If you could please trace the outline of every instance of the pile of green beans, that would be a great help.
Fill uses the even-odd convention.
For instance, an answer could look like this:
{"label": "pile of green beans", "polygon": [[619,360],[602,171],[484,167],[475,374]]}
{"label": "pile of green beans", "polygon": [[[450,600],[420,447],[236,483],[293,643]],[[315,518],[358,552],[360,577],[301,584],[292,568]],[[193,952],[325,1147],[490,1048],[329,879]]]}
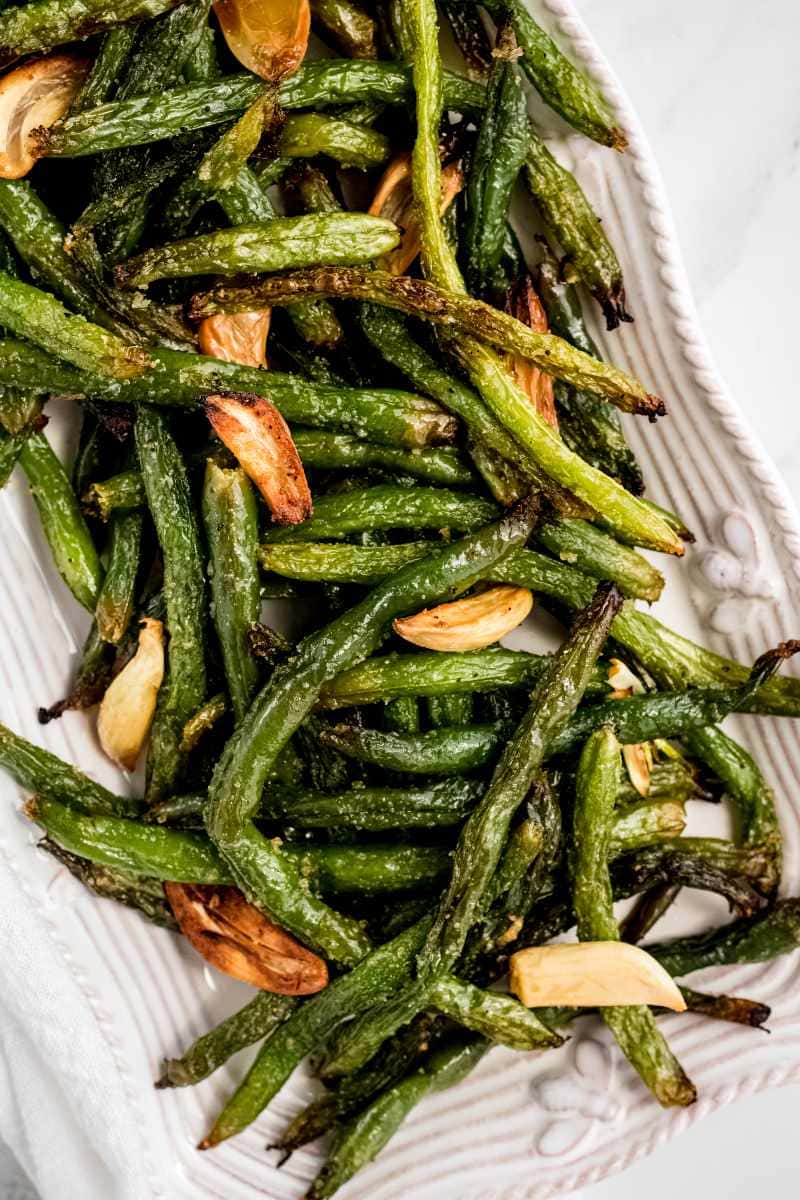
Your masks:
{"label": "pile of green beans", "polygon": [[[18,782],[44,849],[95,895],[125,905],[181,936],[178,886],[232,892],[320,961],[321,991],[303,998],[264,990],[162,1065],[158,1088],[194,1086],[250,1046],[252,1064],[199,1141],[208,1150],[252,1125],[306,1056],[326,1086],[278,1139],[286,1153],[331,1132],[329,1156],[306,1195],[328,1198],[379,1154],[405,1118],[431,1094],[457,1084],[495,1045],[544,1054],[585,1007],[529,1009],[497,985],[515,952],[566,934],[583,941],[643,941],[685,887],[726,898],[733,923],[647,950],[675,978],[708,966],[765,961],[800,947],[800,899],[777,898],[783,861],[778,801],[753,757],[719,726],[730,713],[800,718],[800,681],[777,670],[800,646],[788,641],[743,665],[682,637],[645,610],[666,586],[653,552],[682,556],[692,536],[681,518],[644,497],[645,475],[626,439],[619,410],[655,421],[667,406],[644,382],[600,357],[578,285],[610,330],[630,319],[620,261],[602,219],[527,110],[525,79],[559,118],[610,154],[627,146],[612,108],[519,0],[309,0],[314,32],[339,57],[305,58],[301,35],[269,79],[244,68],[223,48],[224,14],[208,0],[34,0],[0,10],[0,64],[37,76],[54,52],[76,71],[74,96],[59,118],[31,132],[29,177],[0,179],[0,489],[15,473],[27,482],[66,605],[86,614],[87,637],[63,699],[39,710],[43,725],[78,707],[103,735],[115,710],[133,729],[152,698],[152,721],[140,744],[144,789],[110,788],[0,725],[0,766]],[[689,1105],[704,1083],[687,1078],[650,1006],[624,1003],[599,1010],[622,1052],[661,1105]],[[518,588],[535,627],[543,608],[565,628],[552,654],[504,643],[493,620]],[[689,1012],[760,1028],[770,1013],[758,1000],[700,993],[680,985]],[[693,804],[722,800],[734,816],[730,839],[686,835]],[[59,459],[46,431],[51,399],[82,418],[72,463]],[[144,699],[137,680],[141,624],[161,630],[163,673]],[[463,61],[448,71],[440,58],[440,9]],[[612,902],[630,896],[637,903],[618,927]]]}

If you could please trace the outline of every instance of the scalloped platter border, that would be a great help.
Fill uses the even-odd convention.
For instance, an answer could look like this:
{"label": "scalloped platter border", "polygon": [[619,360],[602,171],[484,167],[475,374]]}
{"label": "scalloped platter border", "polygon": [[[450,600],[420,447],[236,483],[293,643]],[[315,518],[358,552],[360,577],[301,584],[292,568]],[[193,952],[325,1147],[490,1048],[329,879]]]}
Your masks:
{"label": "scalloped platter border", "polygon": [[[679,510],[698,537],[684,564],[667,563],[667,598],[656,610],[679,629],[745,661],[800,628],[800,522],[786,490],[720,379],[699,329],[656,165],[629,103],[570,0],[536,0],[531,7],[578,63],[597,81],[629,136],[630,148],[623,157],[588,143],[560,125],[551,142],[595,203],[623,260],[628,296],[637,322],[610,335],[596,331],[605,355],[642,378],[666,399],[671,416],[654,427],[629,426],[653,498]],[[341,1193],[350,1200],[428,1200],[454,1194],[465,1200],[540,1200],[587,1185],[630,1164],[721,1105],[758,1090],[800,1080],[800,955],[767,964],[708,972],[697,978],[766,1001],[773,1007],[771,1039],[735,1026],[708,1026],[700,1016],[670,1016],[664,1023],[672,1045],[698,1085],[700,1098],[689,1110],[663,1112],[650,1100],[599,1024],[586,1020],[560,1051],[527,1056],[496,1049],[461,1086],[422,1104],[378,1159]],[[245,991],[205,970],[175,939],[114,905],[95,901],[49,859],[33,850],[34,836],[15,811],[19,793],[4,778],[0,855],[51,942],[50,948],[85,1000],[98,1055],[112,1063],[131,1118],[123,1136],[133,1139],[142,1177],[135,1200],[255,1200],[296,1200],[318,1167],[314,1150],[298,1152],[280,1172],[263,1147],[308,1097],[313,1085],[300,1071],[263,1118],[243,1136],[213,1153],[198,1155],[193,1145],[245,1067],[238,1059],[194,1091],[155,1092],[151,1082],[161,1056],[174,1053],[240,1003]],[[115,780],[82,716],[71,715],[43,730],[35,723],[35,705],[60,693],[69,661],[79,648],[86,622],[51,569],[25,489],[16,481],[0,495],[1,526],[9,532],[0,562],[0,718],[110,784]],[[786,841],[785,886],[796,893],[800,880],[800,813],[793,801],[800,782],[800,742],[789,723],[751,719],[739,732],[755,751],[778,796]],[[696,893],[682,898],[666,932],[687,932],[725,916],[715,899]],[[70,428],[52,424],[66,445]],[[558,121],[549,113],[542,127],[552,130]]]}

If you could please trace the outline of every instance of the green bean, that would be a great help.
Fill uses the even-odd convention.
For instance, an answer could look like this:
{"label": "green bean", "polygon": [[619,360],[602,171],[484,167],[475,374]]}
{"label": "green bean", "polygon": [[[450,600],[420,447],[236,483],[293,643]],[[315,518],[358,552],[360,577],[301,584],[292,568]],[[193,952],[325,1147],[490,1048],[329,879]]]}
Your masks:
{"label": "green bean", "polygon": [[299,751],[303,759],[312,788],[327,793],[339,791],[347,787],[350,779],[349,765],[345,758],[334,749],[322,743],[320,737],[324,724],[320,718],[311,713],[296,732],[295,739]]}
{"label": "green bean", "polygon": [[259,991],[247,1004],[194,1042],[180,1058],[163,1060],[161,1073],[155,1085],[159,1089],[192,1086],[207,1078],[235,1054],[258,1041],[268,1038],[290,1015],[297,1006],[297,998]]}
{"label": "green bean", "polygon": [[93,482],[80,498],[85,513],[106,523],[117,513],[143,507],[146,503],[146,496],[140,471],[129,470],[99,482]]}
{"label": "green bean", "polygon": [[658,883],[668,882],[715,892],[726,898],[737,915],[751,916],[766,906],[765,884],[769,881],[772,866],[769,851],[762,847],[739,848],[715,839],[697,839],[679,838],[651,844],[620,856],[611,864],[615,899],[637,894]]}
{"label": "green bean", "polygon": [[336,470],[366,467],[384,467],[446,486],[468,485],[474,483],[475,477],[457,451],[443,448],[425,449],[404,449],[361,441],[345,435],[315,430],[293,429],[293,440],[306,467]]}
{"label": "green bean", "polygon": [[264,85],[261,91],[235,123],[224,132],[204,155],[196,171],[196,181],[209,191],[224,190],[234,184],[264,135],[274,131],[280,126],[282,115],[277,103],[277,90],[275,84],[269,83]]}
{"label": "green bean", "polygon": [[278,154],[285,158],[308,158],[324,155],[334,159],[344,167],[351,167],[366,170],[385,163],[391,151],[391,143],[386,136],[366,126],[319,113],[305,113],[291,116],[286,121],[277,149]]}
{"label": "green bean", "polygon": [[197,746],[207,732],[215,725],[228,709],[228,702],[224,693],[220,692],[209,698],[187,721],[183,726],[179,748],[181,754],[187,755]]}
{"label": "green bean", "polygon": [[387,529],[438,529],[446,527],[469,531],[476,529],[497,517],[499,510],[491,503],[476,497],[442,488],[408,487],[385,484],[321,497],[315,500],[313,515],[299,525],[268,529],[265,535],[266,545],[303,540],[315,541],[321,538],[341,538],[352,532]]}
{"label": "green bean", "polygon": [[24,429],[16,434],[9,434],[0,429],[0,490],[5,487],[17,462],[22,449],[30,433],[30,429]]}
{"label": "green bean", "polygon": [[32,430],[20,449],[19,462],[26,475],[39,515],[43,532],[50,548],[56,568],[77,601],[92,612],[97,601],[103,574],[98,556],[66,473],[43,433]]}
{"label": "green bean", "polygon": [[519,1050],[531,1050],[555,1047],[562,1044],[563,1039],[540,1022],[538,1018],[512,997],[484,990],[452,976],[446,976],[436,982],[430,993],[430,1002],[433,1007],[457,1023],[498,1043]]}
{"label": "green bean", "polygon": [[163,416],[155,409],[143,406],[138,409],[135,424],[136,447],[149,507],[163,555],[164,587],[169,635],[167,675],[161,689],[150,743],[147,789],[148,802],[154,802],[173,790],[184,766],[179,746],[184,724],[206,698],[206,672],[204,650],[206,618],[206,600],[202,551],[184,463]]}
{"label": "green bean", "polygon": [[135,816],[141,809],[141,802],[131,797],[116,795],[48,751],[34,745],[0,724],[0,766],[27,791],[35,792],[43,800],[56,801],[90,814],[102,815]]}
{"label": "green bean", "polygon": [[97,600],[95,611],[98,632],[103,641],[116,645],[120,643],[128,628],[133,615],[135,603],[135,589],[140,563],[143,516],[140,512],[133,511],[117,515],[111,521],[107,570]]}
{"label": "green bean", "polygon": [[646,949],[671,975],[679,977],[704,968],[742,963],[761,963],[791,952],[800,947],[800,900],[794,898],[778,899],[766,913],[749,919],[741,919],[698,935],[647,945]]}
{"label": "green bean", "polygon": [[174,0],[123,0],[112,9],[101,0],[80,0],[76,3],[66,4],[61,0],[33,0],[33,2],[10,8],[0,14],[0,64],[5,65],[24,55],[42,51],[104,31],[123,22],[153,18],[173,7]]}
{"label": "green bean", "polygon": [[620,322],[633,321],[625,307],[625,291],[619,261],[599,219],[574,176],[561,165],[536,133],[531,130],[524,172],[529,190],[548,230],[552,233],[565,253],[572,275],[585,285],[601,306],[609,331],[617,328]]}
{"label": "green bean", "polygon": [[69,115],[75,115],[102,104],[110,99],[137,37],[137,29],[135,25],[120,25],[113,27],[102,37],[98,51],[88,76],[81,89],[69,109]]}
{"label": "green bean", "polygon": [[442,781],[417,788],[361,787],[338,793],[298,790],[287,791],[271,788],[267,790],[264,812],[270,819],[280,818],[301,829],[330,829],[349,828],[373,832],[397,829],[448,827],[461,822],[483,793],[485,787],[480,781],[447,779]]}
{"label": "green bean", "polygon": [[102,865],[169,881],[215,885],[229,885],[234,881],[223,861],[204,835],[149,825],[117,816],[85,815],[56,800],[37,795],[26,803],[25,812],[29,819],[40,825],[51,839],[68,851]]}
{"label": "green bean", "polygon": [[[593,466],[616,478],[633,494],[640,495],[644,488],[642,472],[626,439],[619,414],[590,394],[576,390],[564,384],[557,383],[554,390],[561,434],[568,446]],[[601,357],[584,324],[580,301],[574,286],[562,280],[561,265],[542,238],[543,256],[536,273],[536,286],[545,308],[551,330],[592,357]]]}
{"label": "green bean", "polygon": [[476,8],[463,4],[461,0],[441,0],[440,6],[446,17],[456,43],[464,58],[469,79],[482,83],[487,77],[492,63],[492,49],[481,18]]}
{"label": "green bean", "polygon": [[317,26],[321,27],[323,37],[329,35],[337,47],[348,57],[358,59],[375,59],[377,55],[375,22],[369,14],[349,0],[312,0],[311,5],[312,18]]}
{"label": "green bean", "polygon": [[364,1068],[339,1080],[335,1091],[329,1091],[311,1102],[295,1116],[276,1144],[270,1148],[290,1153],[327,1132],[343,1119],[363,1109],[366,1101],[399,1079],[420,1057],[427,1049],[431,1030],[431,1018],[424,1014],[398,1032]]}
{"label": "green bean", "polygon": [[[107,103],[36,132],[35,143],[39,153],[61,157],[78,157],[126,146],[145,144],[231,120],[254,100],[263,84],[250,73],[239,73],[214,82],[172,88],[160,94]],[[325,60],[305,64],[282,83],[279,94],[281,105],[286,109],[315,108],[326,105],[353,104],[366,100],[402,104],[411,93],[410,70],[391,63],[343,60]],[[484,101],[483,88],[456,74],[445,71],[443,82],[446,107],[465,113],[480,111]]]}
{"label": "green bean", "polygon": [[69,314],[53,296],[0,272],[0,323],[6,328],[81,368],[112,379],[127,379],[141,374],[154,364],[147,352],[124,342],[117,336],[82,317]]}
{"label": "green bean", "polygon": [[[552,334],[536,332],[513,317],[471,297],[419,279],[353,267],[316,266],[236,287],[220,286],[193,299],[191,317],[200,319],[218,312],[246,311],[260,305],[283,304],[302,297],[319,296],[374,302],[444,327],[456,334],[475,335],[499,349],[528,359],[547,373],[599,395],[624,410],[647,415],[661,415],[665,410],[659,398],[649,395],[641,383],[611,365],[600,363]],[[243,256],[236,269],[278,269],[246,262]],[[209,266],[195,265],[191,273],[217,269],[216,261]],[[233,267],[222,267],[232,274]]]}
{"label": "green bean", "polygon": [[483,915],[488,889],[502,852],[513,813],[525,797],[540,766],[546,746],[573,713],[585,691],[621,597],[615,588],[601,584],[590,606],[579,616],[568,638],[549,663],[533,693],[530,708],[505,748],[489,787],[463,829],[456,849],[451,880],[441,902],[418,967],[421,978],[429,980],[454,966],[472,926]]}
{"label": "green bean", "polygon": [[43,203],[26,179],[7,180],[0,181],[0,224],[14,245],[19,255],[29,268],[35,281],[52,290],[70,307],[88,319],[108,328],[113,327],[113,322],[97,303],[80,271],[64,248],[65,230]]}
{"label": "green bean", "polygon": [[212,779],[206,822],[210,835],[234,867],[240,885],[253,903],[264,905],[287,929],[320,945],[337,961],[352,962],[363,956],[366,941],[358,927],[312,905],[300,890],[298,877],[276,868],[277,856],[273,847],[249,822],[259,806],[263,785],[274,758],[317,700],[324,681],[365,656],[381,642],[386,626],[396,614],[446,594],[448,590],[489,570],[499,556],[529,535],[534,516],[529,507],[521,506],[502,521],[456,543],[420,563],[409,565],[330,625],[304,639],[289,662],[278,667],[225,748]]}
{"label": "green bean", "polygon": [[124,384],[80,372],[21,342],[0,338],[0,359],[5,381],[47,393],[94,396],[110,402],[145,403],[173,406],[195,406],[211,392],[228,391],[262,395],[271,400],[289,422],[344,430],[385,444],[418,447],[454,440],[457,427],[455,420],[432,402],[402,391],[370,388],[361,389],[307,382],[294,376],[260,370],[199,355],[158,348],[151,351],[157,366],[140,385]]}
{"label": "green bean", "polygon": [[43,850],[53,857],[93,894],[104,899],[110,899],[136,910],[151,923],[173,930],[178,928],[165,895],[161,882],[124,871],[93,863],[70,853],[48,838],[41,838],[37,844],[37,849]]}
{"label": "green bean", "polygon": [[430,723],[434,729],[446,727],[456,727],[469,725],[472,719],[472,698],[469,693],[459,692],[454,692],[445,695],[429,697],[426,702],[426,706]]}
{"label": "green bean", "polygon": [[779,883],[781,852],[781,833],[775,805],[775,797],[751,755],[720,729],[709,727],[688,730],[684,739],[690,751],[705,763],[722,781],[737,810],[740,837],[744,844],[764,844],[773,846],[776,869],[775,887]]}
{"label": "green bean", "polygon": [[654,886],[640,895],[634,905],[619,924],[620,939],[633,944],[640,942],[672,905],[682,890],[680,885],[664,883]]}
{"label": "green bean", "polygon": [[[383,718],[386,729],[392,732],[409,734],[418,733],[420,729],[420,714],[418,701],[413,697],[402,697],[385,704],[383,712]],[[326,736],[324,740],[328,741],[328,735],[332,735],[335,731],[329,726],[325,731]],[[341,752],[341,745],[335,747]],[[335,740],[329,743],[335,745]]]}
{"label": "green bean", "polygon": [[464,255],[467,279],[473,292],[489,297],[506,289],[507,281],[500,270],[512,190],[528,152],[529,132],[527,102],[516,67],[517,47],[511,28],[504,24],[499,31],[487,85],[486,107],[483,112],[466,187],[467,213],[464,231]]}
{"label": "green bean", "polygon": [[634,804],[623,806],[616,810],[612,833],[611,853],[612,857],[667,839],[680,836],[686,825],[685,807],[681,801],[668,798],[652,799],[648,798]]}
{"label": "green bean", "polygon": [[347,1126],[336,1140],[327,1160],[308,1191],[309,1200],[319,1200],[331,1196],[363,1167],[373,1160],[390,1139],[413,1108],[430,1092],[453,1086],[469,1073],[488,1049],[488,1044],[481,1038],[466,1041],[460,1040],[435,1051],[423,1068],[410,1074],[383,1092]]}
{"label": "green bean", "polygon": [[508,728],[500,722],[431,730],[425,733],[386,732],[357,726],[337,725],[327,728],[322,735],[322,740],[349,757],[387,769],[425,775],[447,775],[467,772],[484,765],[493,758]]}
{"label": "green bean", "polygon": [[350,972],[336,979],[323,991],[301,1005],[289,1019],[276,1030],[260,1052],[244,1080],[230,1099],[201,1145],[204,1149],[216,1145],[244,1129],[258,1117],[306,1054],[316,1047],[343,1019],[355,1016],[378,1003],[410,979],[414,956],[426,933],[429,922],[423,919],[388,943],[371,952]]}
{"label": "green bean", "polygon": [[148,251],[116,267],[116,280],[123,288],[140,288],[155,280],[212,273],[233,276],[242,271],[271,271],[306,265],[321,258],[333,264],[361,263],[376,258],[394,248],[399,243],[399,233],[392,222],[363,213],[337,213],[276,219],[261,225],[246,225],[200,235]]}
{"label": "green bean", "polygon": [[613,580],[625,595],[649,601],[658,600],[664,585],[663,576],[645,558],[584,521],[562,519],[541,524],[536,531],[535,540],[557,558],[576,565],[586,574],[599,579]]}
{"label": "green bean", "polygon": [[203,517],[211,559],[210,574],[213,619],[221,649],[227,684],[236,721],[240,721],[246,712],[258,684],[258,670],[249,649],[248,629],[259,621],[261,609],[260,584],[257,559],[258,543],[258,515],[254,491],[245,473],[239,467],[233,470],[220,468],[210,459],[207,464],[203,494]]}
{"label": "green bean", "polygon": [[368,896],[430,887],[446,873],[450,859],[449,851],[441,847],[418,845],[378,845],[360,846],[330,845],[314,846],[283,844],[280,852],[293,859],[303,878],[324,895],[345,895],[354,893]]}
{"label": "green bean", "polygon": [[[548,657],[496,647],[474,652],[425,652],[414,654],[389,654],[371,659],[334,677],[322,686],[319,703],[324,708],[337,708],[378,702],[405,696],[443,695],[459,690],[470,692],[491,692],[498,688],[530,687],[538,683],[549,661]],[[590,689],[595,693],[605,693],[608,686],[605,670],[597,669],[590,678]]]}
{"label": "green bean", "polygon": [[628,144],[624,132],[617,126],[613,114],[590,80],[567,59],[549,36],[535,21],[526,7],[518,0],[488,0],[485,6],[492,15],[500,19],[510,18],[518,41],[523,51],[522,64],[531,81],[547,104],[577,130],[595,141],[621,151]]}

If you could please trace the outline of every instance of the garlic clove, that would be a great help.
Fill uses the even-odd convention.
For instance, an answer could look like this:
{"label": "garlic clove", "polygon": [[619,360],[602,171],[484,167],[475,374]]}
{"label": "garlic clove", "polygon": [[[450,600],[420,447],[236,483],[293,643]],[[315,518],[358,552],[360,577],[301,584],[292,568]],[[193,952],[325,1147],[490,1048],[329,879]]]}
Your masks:
{"label": "garlic clove", "polygon": [[528,1007],[552,1006],[601,1007],[645,1004],[661,1006],[677,1011],[685,1011],[686,1004],[676,984],[660,964],[640,947],[621,942],[586,942],[526,948],[512,955],[510,961],[510,989]]}
{"label": "garlic clove", "polygon": [[512,631],[527,617],[533,607],[533,595],[528,589],[506,585],[498,585],[471,596],[424,610],[410,617],[398,618],[393,622],[394,631],[408,642],[425,648],[444,651],[462,651],[480,649],[495,643]]}

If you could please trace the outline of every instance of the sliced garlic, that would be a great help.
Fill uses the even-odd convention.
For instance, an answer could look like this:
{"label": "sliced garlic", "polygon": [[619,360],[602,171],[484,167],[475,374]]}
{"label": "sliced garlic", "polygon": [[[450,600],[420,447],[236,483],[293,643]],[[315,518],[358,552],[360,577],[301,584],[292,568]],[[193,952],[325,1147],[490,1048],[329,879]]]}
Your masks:
{"label": "sliced garlic", "polygon": [[[401,243],[383,258],[381,265],[392,274],[404,276],[419,255],[421,248],[421,227],[419,217],[414,205],[411,176],[412,172],[412,161],[410,153],[402,153],[392,160],[379,182],[375,195],[368,211],[371,215],[381,216],[394,222],[401,231]],[[458,162],[453,162],[442,168],[440,214],[444,214],[463,187],[464,181],[463,170]]]}
{"label": "sliced garlic", "polygon": [[303,466],[286,422],[272,403],[261,397],[236,394],[213,394],[206,398],[206,411],[211,424],[220,439],[236,458],[245,472],[256,485],[267,503],[275,521],[284,524],[297,524],[308,518],[312,511],[312,501]]}
{"label": "sliced garlic", "polygon": [[642,694],[645,690],[643,684],[624,662],[615,658],[611,658],[608,673],[608,680],[613,690],[625,694],[623,695]]}
{"label": "sliced garlic", "polygon": [[140,752],[148,735],[155,710],[157,694],[164,675],[163,625],[159,620],[145,618],[141,624],[136,654],[110,684],[101,701],[97,721],[97,732],[102,749],[111,760],[130,771],[134,769]]}
{"label": "sliced garlic", "polygon": [[307,995],[321,991],[328,984],[328,969],[323,960],[265,917],[234,887],[165,883],[164,890],[180,929],[195,949],[217,969],[256,988],[284,995]]}
{"label": "sliced garlic", "polygon": [[641,796],[648,796],[650,789],[651,755],[645,743],[622,745],[622,754],[628,776],[633,787]]}
{"label": "sliced garlic", "polygon": [[[537,414],[553,429],[558,430],[558,421],[554,399],[553,380],[526,358],[512,355],[507,360],[509,370],[521,389],[529,398]],[[545,333],[549,331],[549,325],[544,308],[535,290],[530,275],[525,275],[518,286],[509,294],[508,308],[511,314],[534,331]]]}
{"label": "sliced garlic", "polygon": [[21,178],[29,172],[39,156],[36,137],[29,139],[34,130],[45,131],[66,112],[80,88],[89,70],[89,60],[77,55],[60,53],[32,61],[16,68],[0,79],[0,178],[9,179]]}
{"label": "sliced garlic", "polygon": [[203,320],[198,328],[198,345],[202,353],[221,360],[256,367],[267,368],[266,346],[271,320],[271,309],[267,309],[231,314],[217,314]]}
{"label": "sliced garlic", "polygon": [[264,79],[276,81],[295,71],[305,57],[310,29],[310,0],[215,0],[213,7],[228,46],[234,56],[247,68]]}
{"label": "sliced garlic", "polygon": [[533,1007],[560,1005],[583,1007],[602,1007],[647,1004],[684,1012],[686,1004],[676,984],[660,964],[640,947],[612,941],[608,942],[587,942],[527,948],[512,955],[510,961],[510,989],[526,1006]]}
{"label": "sliced garlic", "polygon": [[430,649],[445,651],[463,651],[483,648],[496,642],[516,628],[528,615],[533,605],[533,595],[528,589],[509,585],[498,585],[477,594],[421,611],[413,616],[395,619],[393,623],[394,632],[413,644]]}

